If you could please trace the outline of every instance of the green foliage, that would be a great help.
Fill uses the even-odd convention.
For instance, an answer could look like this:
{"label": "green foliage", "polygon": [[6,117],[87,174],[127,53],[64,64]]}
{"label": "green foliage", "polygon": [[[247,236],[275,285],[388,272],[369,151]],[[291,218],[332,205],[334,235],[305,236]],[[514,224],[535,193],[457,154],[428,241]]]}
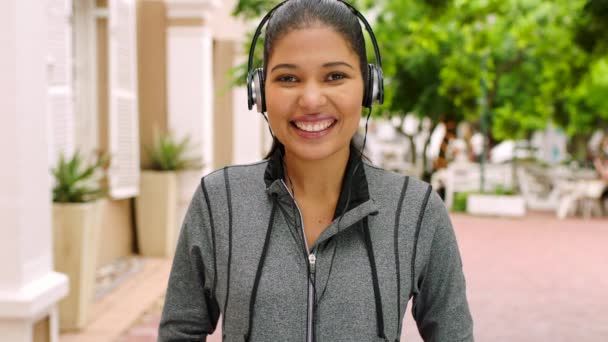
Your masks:
{"label": "green foliage", "polygon": [[452,209],[453,212],[466,212],[467,210],[467,202],[469,194],[468,192],[458,192],[454,194],[454,197]]}
{"label": "green foliage", "polygon": [[109,164],[109,156],[106,154],[99,154],[94,162],[87,165],[78,151],[67,161],[63,153],[60,154],[58,162],[55,168],[51,170],[55,183],[53,190],[53,202],[62,203],[81,203],[93,201],[102,197],[106,194],[106,190],[100,185],[100,179]]}
{"label": "green foliage", "polygon": [[[363,0],[352,3],[365,12],[377,14],[369,16],[379,43],[382,54],[386,96],[384,105],[375,115],[402,116],[410,113],[429,118],[435,123],[446,120],[457,122],[463,120],[479,122],[485,104],[489,115],[490,133],[496,140],[528,138],[533,131],[545,128],[547,124],[553,122],[562,127],[571,136],[583,141],[599,126],[608,126],[608,103],[606,94],[608,73],[608,0],[602,0],[395,0],[369,1]],[[258,18],[279,1],[239,0],[234,13],[249,19]],[[241,66],[237,74],[241,85],[244,81],[246,68]],[[256,66],[261,64],[261,49],[257,49]]]}
{"label": "green foliage", "polygon": [[177,140],[171,133],[163,134],[156,132],[153,146],[145,148],[152,165],[151,166],[151,170],[168,171],[173,171],[189,169],[197,169],[202,167],[202,160],[199,158],[188,158],[187,154],[192,147],[189,136],[184,137],[182,140]]}
{"label": "green foliage", "polygon": [[600,56],[605,56],[608,52],[608,1],[604,0],[588,0],[576,21],[575,42],[587,52]]}
{"label": "green foliage", "polygon": [[282,2],[279,0],[238,0],[238,1],[232,13],[233,16],[240,16],[246,19],[255,19],[263,15],[279,3]]}
{"label": "green foliage", "polygon": [[511,196],[517,194],[512,190],[500,185],[498,185],[493,191],[481,192],[456,192],[454,195],[453,204],[451,210],[453,212],[457,212],[461,213],[467,211],[467,205],[468,197],[472,194],[483,194],[501,196]]}
{"label": "green foliage", "polygon": [[[521,138],[538,129],[542,129],[554,114],[554,108],[578,82],[584,73],[588,60],[586,54],[572,42],[575,23],[572,17],[584,7],[584,1],[497,0],[445,1],[441,6],[413,0],[387,0],[385,8],[377,22],[376,29],[385,52],[385,69],[390,86],[387,90],[387,104],[392,113],[400,114],[414,112],[421,116],[439,117],[434,112],[443,111],[444,117],[457,121],[461,119],[479,120],[483,104],[487,105],[491,114],[492,133],[497,139]],[[402,20],[394,20],[396,13],[401,13]]]}
{"label": "green foliage", "polygon": [[495,191],[491,194],[502,196],[515,195],[515,192],[511,189],[509,189],[501,185],[499,185],[493,190]]}
{"label": "green foliage", "polygon": [[595,61],[590,66],[590,72],[585,75],[577,86],[569,94],[568,102],[565,103],[566,108],[562,114],[567,116],[560,118],[567,133],[571,136],[578,134],[590,135],[598,128],[608,129],[608,56]]}

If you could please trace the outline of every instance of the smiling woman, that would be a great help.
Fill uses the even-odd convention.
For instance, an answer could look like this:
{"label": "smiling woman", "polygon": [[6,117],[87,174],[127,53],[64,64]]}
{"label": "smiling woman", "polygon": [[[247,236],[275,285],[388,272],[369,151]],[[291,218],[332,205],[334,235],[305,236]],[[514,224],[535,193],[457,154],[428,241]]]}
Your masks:
{"label": "smiling woman", "polygon": [[358,57],[342,36],[333,29],[321,24],[303,30],[293,30],[274,42],[274,47],[269,59],[265,93],[269,121],[276,138],[283,143],[287,158],[304,161],[310,166],[339,158],[344,166],[349,153],[349,143],[358,128],[361,115],[364,84],[361,70],[358,64]]}
{"label": "smiling woman", "polygon": [[[262,20],[254,37],[250,53],[248,83],[249,106],[267,116],[274,141],[273,147],[266,160],[255,164],[228,167],[204,177],[194,196],[182,229],[170,278],[159,334],[159,341],[205,340],[215,329],[222,313],[223,341],[399,341],[407,300],[414,299],[413,311],[421,336],[428,341],[472,341],[472,321],[468,306],[459,250],[447,211],[438,195],[426,183],[377,168],[363,161],[352,141],[358,127],[363,107],[370,108],[383,100],[381,61],[373,33],[364,17],[343,0],[288,0],[276,7]],[[252,69],[253,47],[266,21],[264,68]],[[374,44],[376,64],[368,64],[360,21],[366,26]]]}

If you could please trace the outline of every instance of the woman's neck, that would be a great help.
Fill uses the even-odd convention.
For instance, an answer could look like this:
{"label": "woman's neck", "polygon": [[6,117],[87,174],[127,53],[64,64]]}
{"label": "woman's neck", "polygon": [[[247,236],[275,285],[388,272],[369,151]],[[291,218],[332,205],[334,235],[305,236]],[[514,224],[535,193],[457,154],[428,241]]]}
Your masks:
{"label": "woman's neck", "polygon": [[284,159],[286,177],[295,194],[300,198],[304,197],[308,199],[329,200],[338,200],[350,152],[350,148],[346,148],[325,159],[312,161],[299,159],[291,155],[287,152]]}

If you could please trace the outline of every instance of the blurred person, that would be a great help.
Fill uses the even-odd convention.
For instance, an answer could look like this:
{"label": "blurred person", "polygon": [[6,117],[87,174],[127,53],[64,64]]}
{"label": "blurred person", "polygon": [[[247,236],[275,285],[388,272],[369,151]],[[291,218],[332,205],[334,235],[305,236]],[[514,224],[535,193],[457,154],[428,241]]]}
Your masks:
{"label": "blurred person", "polygon": [[[376,50],[376,64],[368,64],[360,21],[366,25],[376,49],[375,38],[364,17],[344,2],[335,0],[289,0],[276,7],[262,20],[254,37],[250,54],[248,83],[249,105],[268,117],[274,145],[265,160],[254,164],[228,167],[205,176],[197,189],[183,224],[170,276],[159,332],[159,341],[204,341],[216,328],[221,313],[224,341],[399,341],[407,301],[413,297],[413,314],[422,338],[427,341],[473,341],[473,324],[467,301],[461,259],[453,228],[444,204],[428,184],[375,167],[362,160],[362,153],[352,139],[358,128],[363,107],[368,109],[368,120],[373,103],[382,103],[382,77],[380,57]],[[252,70],[252,57],[257,36],[268,19],[264,43],[264,68]]]}
{"label": "blurred person", "polygon": [[600,145],[595,158],[594,159],[594,166],[600,177],[605,183],[605,188],[603,192],[601,197],[605,212],[608,212],[608,134],[605,134]]}

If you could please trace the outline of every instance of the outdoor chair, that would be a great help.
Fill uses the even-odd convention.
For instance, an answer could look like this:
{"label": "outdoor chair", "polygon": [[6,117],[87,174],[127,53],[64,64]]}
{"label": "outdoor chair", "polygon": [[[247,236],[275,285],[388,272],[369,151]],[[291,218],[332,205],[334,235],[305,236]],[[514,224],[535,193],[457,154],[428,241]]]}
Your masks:
{"label": "outdoor chair", "polygon": [[561,194],[557,211],[558,218],[563,219],[568,216],[576,214],[580,210],[584,218],[589,218],[594,215],[603,216],[601,197],[604,187],[602,180],[582,180],[580,181],[561,181],[558,185]]}
{"label": "outdoor chair", "polygon": [[528,209],[537,210],[544,210],[553,211],[558,207],[560,196],[560,192],[558,188],[539,181],[537,177],[533,176],[524,166],[519,166],[516,171],[519,188]]}

